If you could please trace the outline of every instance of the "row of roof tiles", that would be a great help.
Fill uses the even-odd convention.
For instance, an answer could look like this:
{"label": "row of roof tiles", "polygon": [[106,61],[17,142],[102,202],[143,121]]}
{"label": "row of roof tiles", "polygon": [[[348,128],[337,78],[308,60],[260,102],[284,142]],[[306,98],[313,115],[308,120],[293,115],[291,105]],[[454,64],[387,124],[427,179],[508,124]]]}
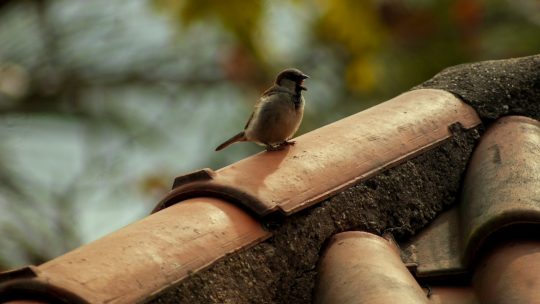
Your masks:
{"label": "row of roof tiles", "polygon": [[[449,126],[458,124],[467,129],[479,126],[481,122],[474,110],[453,95],[441,90],[418,90],[406,93],[380,105],[299,137],[295,146],[281,152],[261,153],[215,172],[207,169],[178,178],[172,192],[157,206],[154,214],[103,238],[36,267],[28,267],[0,275],[0,300],[33,300],[47,302],[52,298],[69,303],[134,303],[159,298],[160,293],[228,255],[262,242],[272,236],[272,232],[262,227],[260,217],[276,212],[289,215],[314,205],[324,199],[435,147],[453,136]],[[502,262],[518,265],[511,259],[522,258],[518,252],[524,252],[526,261],[534,261],[534,256],[526,254],[537,244],[529,240],[512,247],[504,245],[483,259],[482,267],[477,267],[477,260],[485,254],[487,240],[503,227],[522,222],[537,222],[539,177],[540,126],[536,120],[520,117],[509,117],[501,120],[489,130],[476,150],[468,171],[463,198],[459,208],[441,217],[420,235],[402,245],[401,262],[396,245],[368,233],[353,232],[337,235],[328,247],[318,269],[320,277],[315,298],[322,303],[381,303],[395,296],[403,300],[443,303],[453,303],[457,299],[466,299],[471,303],[484,303],[483,299],[498,299],[499,290],[488,292],[482,286],[501,282],[490,282]],[[434,287],[428,299],[406,267],[418,278],[425,280],[450,276],[457,273],[474,274],[473,287]],[[525,299],[534,295],[530,288],[512,289],[511,296]],[[505,280],[514,280],[512,275],[529,269],[508,267],[509,273]],[[538,283],[531,274],[530,286]]]}
{"label": "row of roof tiles", "polygon": [[[324,254],[319,268],[320,278],[315,298],[317,303],[526,303],[537,303],[540,298],[540,241],[538,234],[540,217],[540,122],[526,117],[510,116],[498,120],[483,136],[472,157],[465,179],[461,202],[455,207],[436,219],[428,228],[399,248],[393,241],[364,232],[346,232],[334,236]],[[411,273],[425,284],[418,283]],[[440,284],[451,281],[455,284]]]}
{"label": "row of roof tiles", "polygon": [[215,196],[242,204],[255,213],[262,216],[278,211],[288,215],[308,207],[356,183],[432,148],[453,135],[448,126],[457,123],[468,130],[482,123],[472,108],[450,93],[440,90],[423,89],[405,93],[379,105],[333,123],[299,137],[293,149],[289,149],[276,153],[261,153],[238,162],[214,172],[208,169],[182,176],[176,179],[173,190],[158,206],[155,211],[175,203],[187,197],[200,196]]}
{"label": "row of roof tiles", "polygon": [[[540,297],[540,241],[538,234],[540,217],[540,122],[526,117],[509,116],[498,120],[483,136],[472,157],[465,178],[461,202],[455,207],[436,219],[429,227],[399,248],[393,241],[364,232],[346,232],[334,236],[322,258],[319,270],[320,276],[315,298],[318,303],[536,303]],[[441,285],[441,281],[460,282],[453,285]],[[423,286],[414,279],[411,274],[427,284]]]}
{"label": "row of roof tiles", "polygon": [[342,304],[363,303],[377,304],[396,303],[408,304],[429,303],[445,304],[506,303],[537,303],[540,298],[540,280],[538,275],[540,254],[540,240],[536,238],[517,238],[500,242],[485,252],[481,262],[471,268],[472,278],[468,281],[462,281],[458,284],[421,284],[415,280],[400,258],[398,247],[390,240],[365,232],[344,232],[334,236],[323,256],[318,270],[320,274],[315,296],[315,303],[338,303]]}

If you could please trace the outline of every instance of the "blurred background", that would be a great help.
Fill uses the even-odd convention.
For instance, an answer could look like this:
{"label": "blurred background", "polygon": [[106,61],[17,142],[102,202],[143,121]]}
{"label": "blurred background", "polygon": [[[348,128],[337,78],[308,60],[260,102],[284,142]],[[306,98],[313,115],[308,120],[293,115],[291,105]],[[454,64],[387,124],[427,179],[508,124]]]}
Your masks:
{"label": "blurred background", "polygon": [[203,167],[219,168],[262,150],[254,144],[237,144],[219,153],[213,151],[217,145],[242,129],[260,93],[270,85],[276,73],[287,67],[296,67],[309,74],[306,115],[299,133],[304,133],[384,101],[428,79],[445,67],[466,62],[531,55],[540,52],[540,2],[536,0],[320,0],[316,1],[300,0],[91,0],[0,0],[0,270],[30,264],[38,264],[100,237],[145,216],[169,189],[175,176]]}

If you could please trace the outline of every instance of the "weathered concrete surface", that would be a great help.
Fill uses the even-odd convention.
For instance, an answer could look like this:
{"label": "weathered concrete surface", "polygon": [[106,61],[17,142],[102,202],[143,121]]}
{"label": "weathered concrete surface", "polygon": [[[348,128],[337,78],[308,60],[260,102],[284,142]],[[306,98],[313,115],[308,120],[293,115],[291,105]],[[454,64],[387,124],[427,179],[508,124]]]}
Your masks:
{"label": "weathered concrete surface", "polygon": [[490,122],[504,115],[521,115],[540,120],[540,55],[503,60],[487,61],[469,64],[464,64],[448,68],[414,89],[429,88],[445,90],[455,94],[474,107],[484,122]]}

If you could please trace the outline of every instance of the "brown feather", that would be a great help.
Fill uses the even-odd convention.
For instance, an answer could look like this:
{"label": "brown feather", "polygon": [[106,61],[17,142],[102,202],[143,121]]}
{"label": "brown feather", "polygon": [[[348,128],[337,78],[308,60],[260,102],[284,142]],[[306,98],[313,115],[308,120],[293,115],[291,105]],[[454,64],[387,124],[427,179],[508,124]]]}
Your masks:
{"label": "brown feather", "polygon": [[[261,97],[262,98],[264,98],[275,94],[282,93],[290,93],[286,90],[285,90],[277,85],[274,84],[273,86],[264,91]],[[252,112],[246,124],[245,125],[244,130],[246,130],[252,121],[252,120],[254,116],[254,112]]]}
{"label": "brown feather", "polygon": [[278,85],[275,84],[263,92],[262,97],[265,97],[280,93],[288,93],[288,91],[282,88]]}
{"label": "brown feather", "polygon": [[215,149],[215,151],[219,151],[223,149],[236,142],[242,141],[246,141],[246,139],[244,131],[242,131],[229,139],[220,145]]}

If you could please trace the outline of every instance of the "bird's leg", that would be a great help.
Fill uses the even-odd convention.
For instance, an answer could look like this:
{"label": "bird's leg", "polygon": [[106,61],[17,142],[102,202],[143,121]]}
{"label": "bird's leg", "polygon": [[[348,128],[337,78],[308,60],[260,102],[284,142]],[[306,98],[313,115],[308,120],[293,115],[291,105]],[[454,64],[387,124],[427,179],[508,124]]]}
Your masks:
{"label": "bird's leg", "polygon": [[277,151],[282,150],[287,146],[291,146],[295,144],[295,141],[288,141],[286,140],[276,145],[266,144],[266,150],[269,151]]}
{"label": "bird's leg", "polygon": [[283,148],[285,147],[281,144],[276,145],[266,144],[265,149],[266,147],[266,151],[277,151],[285,149]]}

